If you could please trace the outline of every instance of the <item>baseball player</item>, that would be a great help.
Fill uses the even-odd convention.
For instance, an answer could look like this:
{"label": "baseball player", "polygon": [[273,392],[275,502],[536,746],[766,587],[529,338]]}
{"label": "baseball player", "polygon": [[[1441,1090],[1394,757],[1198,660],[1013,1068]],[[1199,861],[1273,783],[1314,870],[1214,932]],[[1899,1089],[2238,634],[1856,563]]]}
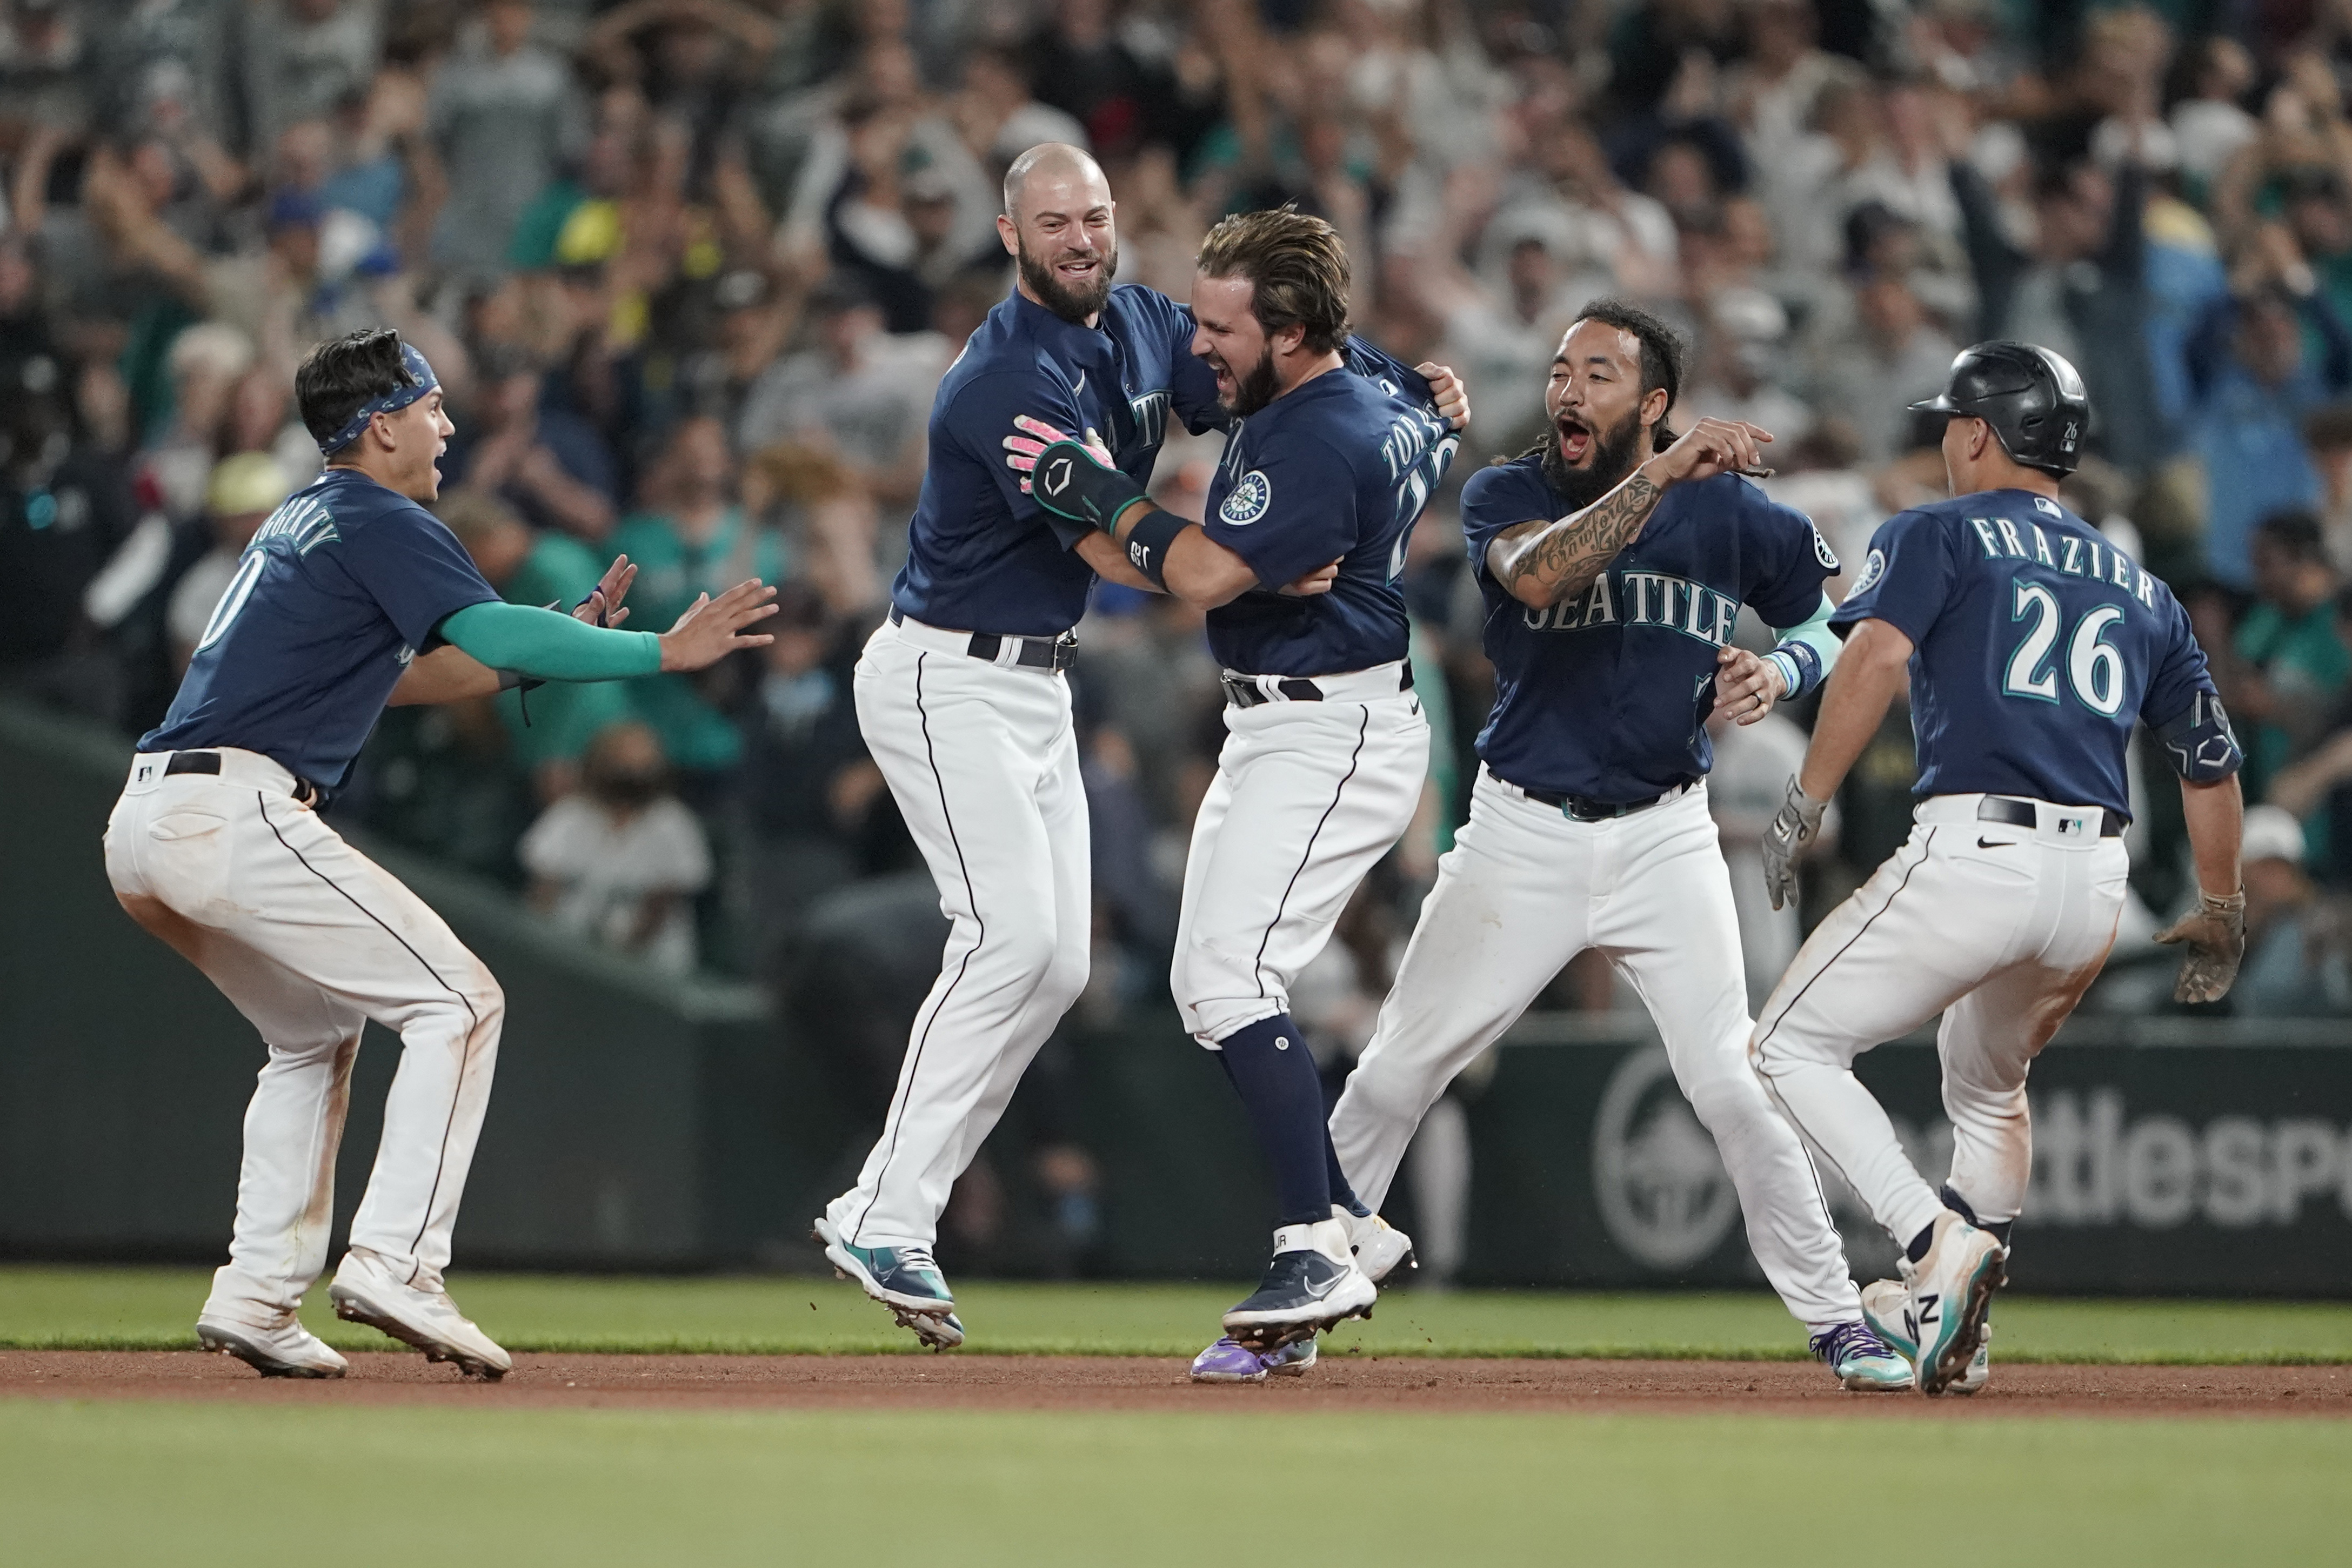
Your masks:
{"label": "baseball player", "polygon": [[[476,1376],[502,1376],[509,1357],[452,1304],[441,1283],[459,1202],[490,1088],[504,1007],[499,985],[425,903],[345,842],[318,814],[386,705],[485,696],[525,678],[593,680],[694,668],[771,639],[740,631],[772,612],[772,591],[749,582],[692,608],[667,635],[614,630],[558,612],[503,603],[449,531],[421,505],[438,494],[437,459],[451,431],[432,367],[394,332],[377,329],[324,343],[298,370],[296,397],[329,466],[260,526],[213,612],[164,723],[142,739],[103,841],[109,877],[127,912],[204,971],[260,1032],[269,1053],[247,1114],[233,1242],[198,1320],[199,1341],[273,1375],[341,1377],[346,1362],[300,1325],[295,1312],[325,1264],[335,1159],[362,1023],[371,1019],[400,1034],[404,1054],[385,1104],[382,1145],[331,1292],[338,1316],[370,1324]],[[620,560],[580,610],[588,622],[614,613],[632,571]]]}
{"label": "baseball player", "polygon": [[[1981,1385],[1985,1317],[2032,1170],[2026,1078],[2032,1061],[2096,977],[2113,941],[2126,890],[2126,748],[2137,723],[2155,730],[2179,777],[2200,894],[2198,907],[2158,938],[2189,946],[2175,996],[2203,1002],[2226,993],[2243,950],[2237,745],[2184,611],[2166,587],[2058,501],[2060,477],[2074,470],[2091,411],[2075,369],[2045,348],[1993,340],[1958,355],[1943,394],[1915,408],[1946,417],[1941,444],[1954,498],[1901,513],[1882,525],[1832,624],[1847,640],[1805,756],[1763,849],[1775,904],[1793,893],[1792,858],[1908,678],[1919,766],[1915,830],[1906,843],[1813,932],[1764,1007],[1754,1031],[1753,1060],[1784,1106],[1905,1250],[1900,1287],[1874,1286],[1871,1312],[1910,1354],[1923,1394]],[[1851,1071],[1855,1056],[1938,1015],[1944,1102],[1955,1131],[1951,1170],[1939,1193],[1912,1167],[1879,1104]]]}
{"label": "baseball player", "polygon": [[[1054,443],[1038,458],[1037,495],[1053,512],[1097,526],[1152,584],[1206,606],[1209,645],[1224,670],[1228,738],[1193,827],[1171,981],[1186,1026],[1225,1066],[1275,1173],[1278,1209],[1271,1260],[1259,1289],[1224,1315],[1225,1336],[1195,1364],[1205,1381],[1263,1371],[1263,1355],[1310,1344],[1317,1331],[1372,1307],[1377,1280],[1405,1249],[1357,1204],[1331,1156],[1316,1067],[1288,1009],[1287,986],[1322,947],[1357,883],[1409,825],[1424,778],[1430,729],[1411,690],[1405,603],[1398,586],[1412,527],[1458,446],[1458,424],[1400,371],[1387,385],[1344,372],[1349,265],[1336,230],[1289,210],[1228,216],[1202,243],[1194,287],[1195,350],[1213,370],[1219,400],[1239,418],[1209,491],[1207,523],[1197,526],[1150,507],[1135,481],[1073,441]],[[1328,594],[1293,599],[1262,590],[1337,561]]]}
{"label": "baseball player", "polygon": [[[961,1344],[965,1332],[930,1249],[951,1188],[1004,1110],[1023,1071],[1087,981],[1091,928],[1090,846],[1065,670],[1096,574],[1155,588],[1107,536],[1049,510],[1030,492],[1040,454],[1066,434],[1083,438],[1082,454],[1139,488],[1150,473],[1171,416],[1197,433],[1225,422],[1214,373],[1190,352],[1195,325],[1188,309],[1148,287],[1111,286],[1118,262],[1114,204],[1100,168],[1081,150],[1051,142],[1026,151],[1007,171],[999,235],[1017,263],[1017,287],[975,333],[940,386],[929,423],[929,460],[887,622],[870,638],[854,679],[861,730],[938,883],[951,926],[940,976],[917,1017],[885,1125],[854,1186],[832,1201],[814,1227],[830,1261],[933,1349]],[[1328,554],[1278,579],[1289,592],[1319,594],[1329,587]],[[1392,380],[1405,371],[1363,345],[1349,345],[1360,371]]]}
{"label": "baseball player", "polygon": [[[1335,1109],[1330,1130],[1342,1164],[1365,1202],[1381,1202],[1418,1124],[1449,1082],[1501,1035],[1573,956],[1598,947],[1651,1009],[1681,1089],[1711,1134],[1738,1192],[1753,1255],[1847,1389],[1907,1388],[1911,1372],[1866,1326],[1838,1239],[1798,1135],[1774,1109],[1745,1058],[1750,1024],[1733,889],[1706,799],[1711,712],[1747,725],[1815,687],[1837,653],[1822,583],[1838,563],[1810,521],[1742,479],[1770,436],[1751,424],[1706,419],[1677,437],[1665,423],[1682,380],[1682,349],[1671,330],[1643,311],[1608,300],[1586,306],[1559,344],[1544,398],[1552,427],[1533,451],[1471,476],[1462,495],[1465,539],[1486,607],[1485,643],[1497,684],[1468,821],[1444,859],[1370,1040]],[[1729,644],[1742,603],[1786,632],[1764,657]]]}

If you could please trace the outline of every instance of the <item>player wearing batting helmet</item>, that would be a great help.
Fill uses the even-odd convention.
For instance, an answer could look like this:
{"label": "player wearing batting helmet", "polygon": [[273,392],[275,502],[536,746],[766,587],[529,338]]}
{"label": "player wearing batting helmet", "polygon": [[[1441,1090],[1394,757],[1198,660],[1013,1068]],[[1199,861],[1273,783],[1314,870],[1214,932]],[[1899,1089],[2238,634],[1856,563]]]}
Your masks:
{"label": "player wearing batting helmet", "polygon": [[[1914,832],[1898,852],[1814,931],[1761,1011],[1751,1054],[1783,1104],[1905,1251],[1901,1277],[1864,1292],[1866,1315],[1913,1360],[1923,1393],[1973,1392],[1986,1379],[1989,1298],[2006,1277],[2009,1232],[2024,1199],[2032,1164],[2026,1081],[2031,1063],[2101,970],[2126,894],[2127,751],[2136,725],[2155,732],[2179,778],[2200,889],[2198,904],[2158,939],[2188,947],[2175,993],[2181,1001],[2215,1000],[2229,989],[2242,953],[2240,751],[2187,615],[2169,590],[2059,501],[2060,480],[2075,467],[2091,412],[2074,366],[2040,346],[1994,340],[1958,355],[1943,394],[1916,407],[1946,419],[1941,443],[1953,498],[1901,513],[1879,528],[1832,626],[1847,638],[1803,761],[1763,847],[1775,905],[1794,893],[1793,860],[1896,695],[1909,686],[1919,766]],[[1914,1168],[1876,1101],[1852,1072],[1856,1056],[1939,1015],[1944,1102],[1955,1133],[1950,1169],[1939,1191]]]}

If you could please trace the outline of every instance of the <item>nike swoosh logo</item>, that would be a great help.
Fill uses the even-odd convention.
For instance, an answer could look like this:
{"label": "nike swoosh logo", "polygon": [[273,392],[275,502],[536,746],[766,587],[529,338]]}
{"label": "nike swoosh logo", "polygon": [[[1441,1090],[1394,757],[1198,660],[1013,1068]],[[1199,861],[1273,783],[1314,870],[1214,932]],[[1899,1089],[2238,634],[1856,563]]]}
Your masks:
{"label": "nike swoosh logo", "polygon": [[1314,1283],[1308,1283],[1304,1287],[1310,1297],[1318,1300],[1328,1296],[1345,1275],[1336,1273],[1318,1289]]}
{"label": "nike swoosh logo", "polygon": [[1074,395],[1082,394],[1086,386],[1087,373],[1082,371],[1073,385],[1072,389]]}
{"label": "nike swoosh logo", "polygon": [[1990,841],[1985,839],[1980,836],[1977,841],[1977,847],[1983,849],[2009,847],[2015,847],[2013,842]]}

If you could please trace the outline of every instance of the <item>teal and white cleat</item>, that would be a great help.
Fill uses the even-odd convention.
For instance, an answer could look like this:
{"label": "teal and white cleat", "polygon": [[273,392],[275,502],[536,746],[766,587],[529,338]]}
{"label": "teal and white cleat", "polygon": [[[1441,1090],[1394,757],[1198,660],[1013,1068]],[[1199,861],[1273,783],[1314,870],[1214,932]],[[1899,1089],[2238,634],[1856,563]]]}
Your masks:
{"label": "teal and white cleat", "polygon": [[2006,1249],[1997,1238],[1947,1210],[1936,1218],[1929,1248],[1909,1276],[1909,1317],[1917,1346],[1915,1364],[1920,1392],[1935,1396],[1962,1381],[1981,1349],[1991,1293],[2005,1281]]}
{"label": "teal and white cleat", "polygon": [[[1916,1364],[1917,1355],[1916,1327],[1911,1317],[1908,1286],[1901,1281],[1880,1281],[1864,1288],[1860,1295],[1865,1322],[1902,1357]],[[1966,1396],[1979,1392],[1989,1382],[1990,1326],[1988,1313],[1976,1352],[1962,1376],[1946,1388],[1947,1395]],[[1907,1261],[1901,1266],[1908,1272]]]}
{"label": "teal and white cleat", "polygon": [[1912,1365],[1864,1322],[1840,1323],[1811,1338],[1810,1346],[1813,1354],[1829,1365],[1844,1389],[1870,1393],[1908,1392],[1915,1385]]}
{"label": "teal and white cleat", "polygon": [[840,1276],[856,1282],[867,1296],[892,1311],[899,1325],[912,1331],[925,1346],[937,1351],[959,1346],[964,1342],[965,1329],[954,1313],[952,1296],[928,1248],[919,1246],[866,1248],[842,1242],[828,1218],[819,1218],[813,1232]]}

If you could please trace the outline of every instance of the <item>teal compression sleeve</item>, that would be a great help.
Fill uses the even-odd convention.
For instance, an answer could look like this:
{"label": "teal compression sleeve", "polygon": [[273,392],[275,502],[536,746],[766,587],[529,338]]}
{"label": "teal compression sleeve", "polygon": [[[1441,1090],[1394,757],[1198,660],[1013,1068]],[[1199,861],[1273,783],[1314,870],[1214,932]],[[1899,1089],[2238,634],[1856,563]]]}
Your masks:
{"label": "teal compression sleeve", "polygon": [[662,648],[656,633],[601,629],[555,611],[489,601],[468,606],[447,616],[437,628],[442,638],[488,667],[550,680],[594,681],[641,676],[660,672]]}
{"label": "teal compression sleeve", "polygon": [[1813,618],[1794,628],[1774,631],[1778,645],[1768,658],[1782,670],[1788,688],[1785,700],[1791,700],[1817,688],[1827,677],[1843,643],[1830,627],[1829,619],[1835,607],[1825,592]]}

